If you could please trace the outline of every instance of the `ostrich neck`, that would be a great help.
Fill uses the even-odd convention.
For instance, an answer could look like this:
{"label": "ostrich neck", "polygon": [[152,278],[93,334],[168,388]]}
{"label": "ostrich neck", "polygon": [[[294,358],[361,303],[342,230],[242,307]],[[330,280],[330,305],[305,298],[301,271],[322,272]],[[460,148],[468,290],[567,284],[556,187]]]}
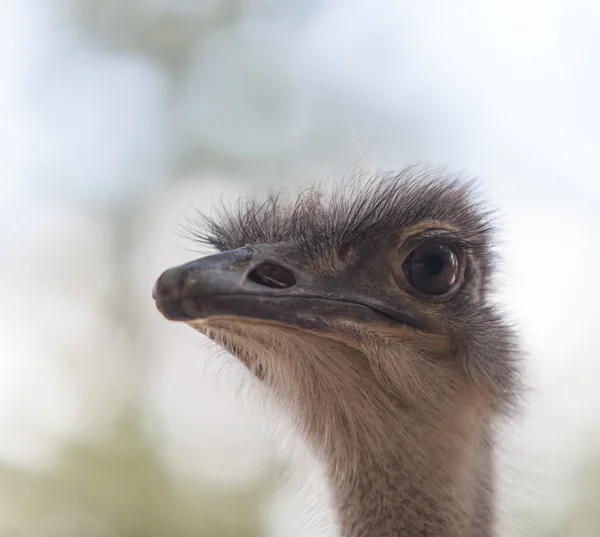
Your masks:
{"label": "ostrich neck", "polygon": [[[433,441],[427,426],[413,426],[409,433],[407,428],[392,438],[402,425],[401,420],[391,424],[387,438],[388,447],[384,452],[370,453],[364,444],[357,446],[356,456],[349,472],[340,472],[340,458],[332,454],[326,462],[342,537],[493,537],[492,455],[487,426],[470,432],[470,442]],[[346,443],[353,441],[341,434],[335,437]]]}

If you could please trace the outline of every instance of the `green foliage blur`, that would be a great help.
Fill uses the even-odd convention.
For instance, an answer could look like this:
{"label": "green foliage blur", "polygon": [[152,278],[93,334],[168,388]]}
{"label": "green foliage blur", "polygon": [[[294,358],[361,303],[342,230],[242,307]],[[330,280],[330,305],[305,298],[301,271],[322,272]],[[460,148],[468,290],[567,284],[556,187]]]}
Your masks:
{"label": "green foliage blur", "polygon": [[270,492],[269,480],[224,490],[210,483],[188,482],[173,477],[162,461],[152,440],[146,437],[136,415],[130,414],[119,419],[108,436],[95,444],[78,442],[65,445],[57,462],[46,472],[28,472],[11,467],[0,467],[0,536],[45,537],[206,537],[259,537],[264,535],[264,511]]}

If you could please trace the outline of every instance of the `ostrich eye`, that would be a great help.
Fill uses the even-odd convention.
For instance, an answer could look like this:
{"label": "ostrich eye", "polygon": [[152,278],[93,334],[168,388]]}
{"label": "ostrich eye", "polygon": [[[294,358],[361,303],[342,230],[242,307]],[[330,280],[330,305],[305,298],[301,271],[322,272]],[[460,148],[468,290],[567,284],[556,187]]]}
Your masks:
{"label": "ostrich eye", "polygon": [[419,292],[429,295],[442,295],[448,293],[459,279],[459,259],[452,247],[439,243],[432,242],[419,245],[408,255],[403,264],[404,273],[409,284]]}

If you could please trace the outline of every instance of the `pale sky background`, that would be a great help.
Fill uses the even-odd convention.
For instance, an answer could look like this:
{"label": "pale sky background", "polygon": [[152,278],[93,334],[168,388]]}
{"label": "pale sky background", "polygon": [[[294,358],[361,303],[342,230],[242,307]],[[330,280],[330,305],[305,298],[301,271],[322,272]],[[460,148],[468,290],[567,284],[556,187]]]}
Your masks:
{"label": "pale sky background", "polygon": [[[189,245],[171,231],[179,215],[191,215],[191,205],[207,208],[225,192],[227,198],[263,185],[292,185],[326,173],[342,171],[356,161],[387,169],[424,161],[480,178],[484,192],[499,207],[505,223],[502,299],[522,326],[533,388],[527,417],[507,442],[520,448],[518,467],[536,470],[522,480],[523,496],[554,517],[569,504],[559,493],[569,472],[586,456],[600,455],[600,350],[598,344],[600,288],[600,168],[600,3],[592,1],[504,1],[404,2],[343,0],[246,2],[243,17],[228,19],[227,11],[235,2],[184,1],[4,0],[0,35],[0,456],[22,465],[40,464],[53,452],[47,440],[78,429],[102,402],[126,398],[131,387],[123,366],[128,337],[105,320],[102,312],[114,278],[110,261],[114,243],[110,206],[133,202],[139,212],[127,271],[131,278],[129,306],[137,313],[153,357],[144,371],[143,396],[172,464],[182,471],[234,477],[253,474],[271,453],[257,412],[241,407],[234,394],[235,365],[217,385],[202,361],[210,350],[187,328],[163,322],[150,300],[151,285],[162,269],[190,258]],[[307,535],[291,514],[279,534]]]}

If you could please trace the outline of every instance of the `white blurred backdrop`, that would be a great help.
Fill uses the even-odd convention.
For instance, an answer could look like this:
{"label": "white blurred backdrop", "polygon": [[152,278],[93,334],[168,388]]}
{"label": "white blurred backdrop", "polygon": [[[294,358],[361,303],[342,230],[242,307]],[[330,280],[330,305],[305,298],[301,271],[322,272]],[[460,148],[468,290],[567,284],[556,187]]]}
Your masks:
{"label": "white blurred backdrop", "polygon": [[[344,171],[357,162],[363,167],[393,169],[420,162],[480,178],[484,194],[498,206],[505,224],[502,300],[520,324],[528,356],[529,403],[523,420],[506,434],[505,500],[507,535],[593,537],[600,536],[600,348],[596,331],[600,328],[600,214],[600,4],[591,0],[408,2],[336,0],[3,0],[0,36],[0,459],[12,478],[0,486],[0,535],[49,535],[48,517],[58,513],[39,484],[54,471],[53,492],[65,481],[56,469],[68,443],[101,444],[127,409],[134,409],[143,445],[151,444],[171,480],[209,483],[209,493],[227,488],[223,513],[210,531],[200,525],[194,535],[334,535],[318,468],[302,452],[277,451],[270,440],[273,415],[261,406],[247,403],[241,369],[188,328],[165,322],[156,312],[149,293],[161,270],[194,257],[194,245],[173,232],[179,219],[220,201],[266,188],[296,185]],[[240,492],[265,478],[276,459],[286,467],[287,486],[276,486],[256,520],[247,515],[258,533],[225,527]],[[133,535],[120,517],[110,513],[95,535]],[[71,490],[61,508],[75,502],[81,485]],[[40,519],[40,526],[24,525],[23,512]],[[53,535],[71,535],[57,522]],[[306,518],[314,506],[321,516]]]}

